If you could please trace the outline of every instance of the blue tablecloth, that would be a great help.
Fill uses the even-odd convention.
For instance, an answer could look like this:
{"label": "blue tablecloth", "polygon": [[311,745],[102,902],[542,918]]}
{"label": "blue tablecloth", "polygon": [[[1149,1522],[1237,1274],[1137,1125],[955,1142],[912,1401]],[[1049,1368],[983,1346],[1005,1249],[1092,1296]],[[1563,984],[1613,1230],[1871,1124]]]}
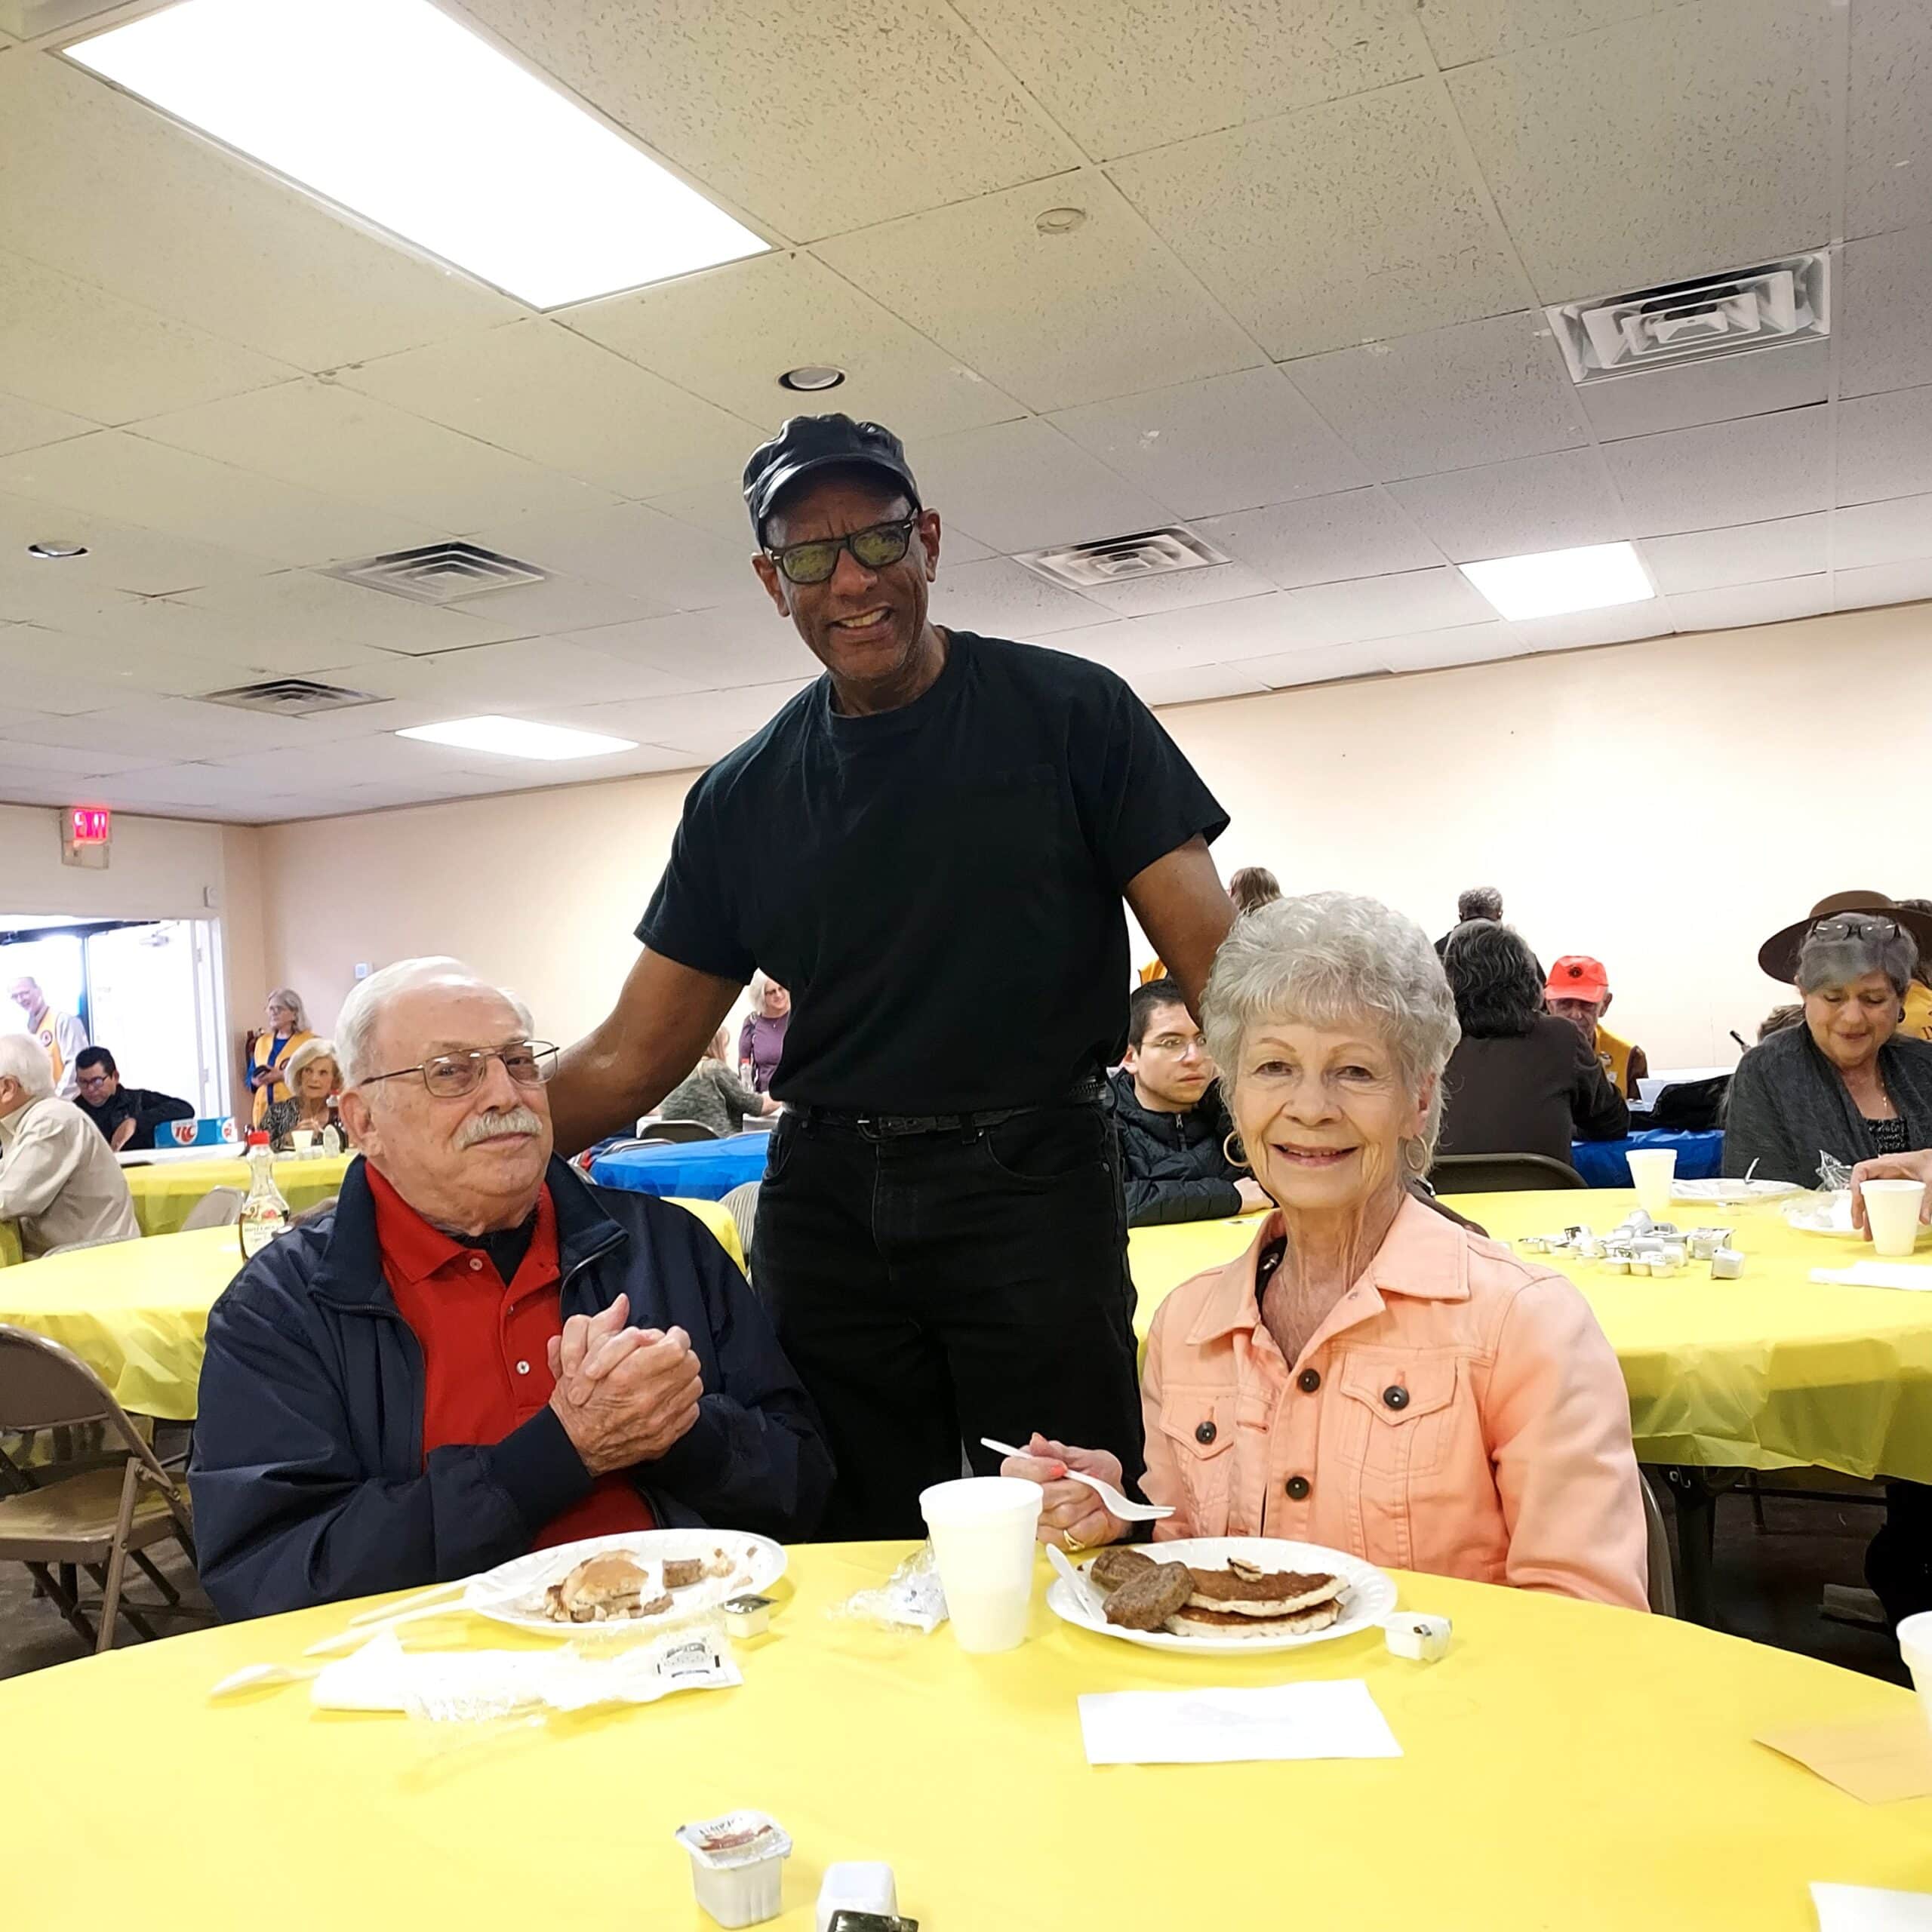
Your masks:
{"label": "blue tablecloth", "polygon": [[714,1140],[632,1147],[593,1158],[590,1177],[598,1185],[664,1197],[719,1200],[740,1184],[762,1179],[771,1138],[770,1132],[756,1131]]}
{"label": "blue tablecloth", "polygon": [[1571,1163],[1591,1188],[1629,1188],[1632,1183],[1626,1157],[1631,1150],[1675,1149],[1678,1154],[1675,1176],[1679,1179],[1715,1178],[1720,1173],[1724,1138],[1722,1131],[1686,1131],[1645,1130],[1615,1141],[1573,1142]]}

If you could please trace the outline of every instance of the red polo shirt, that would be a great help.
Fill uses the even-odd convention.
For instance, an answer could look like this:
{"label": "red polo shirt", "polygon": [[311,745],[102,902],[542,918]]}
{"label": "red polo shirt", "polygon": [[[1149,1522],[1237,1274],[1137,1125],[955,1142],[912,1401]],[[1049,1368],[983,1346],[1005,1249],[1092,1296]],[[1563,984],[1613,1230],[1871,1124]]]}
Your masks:
{"label": "red polo shirt", "polygon": [[[466,1245],[426,1221],[372,1165],[364,1164],[374,1201],[377,1231],[383,1272],[401,1314],[420,1344],[424,1361],[423,1453],[449,1444],[494,1444],[546,1405],[555,1386],[548,1364],[548,1343],[562,1331],[555,1211],[547,1185],[539,1195],[534,1236],[513,1281],[506,1286],[487,1253]],[[654,1527],[651,1509],[624,1475],[614,1472],[597,1480],[590,1493],[543,1527],[532,1546],[546,1547],[589,1537]]]}

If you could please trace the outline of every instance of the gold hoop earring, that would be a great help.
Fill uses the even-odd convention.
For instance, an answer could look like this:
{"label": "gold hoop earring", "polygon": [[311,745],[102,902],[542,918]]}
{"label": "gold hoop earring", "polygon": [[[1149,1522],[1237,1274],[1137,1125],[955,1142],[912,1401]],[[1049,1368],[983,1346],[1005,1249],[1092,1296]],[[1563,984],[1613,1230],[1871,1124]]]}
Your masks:
{"label": "gold hoop earring", "polygon": [[1234,1147],[1240,1144],[1238,1131],[1230,1131],[1224,1138],[1223,1146],[1224,1158],[1230,1165],[1245,1169],[1249,1164],[1244,1147],[1239,1154],[1233,1151]]}

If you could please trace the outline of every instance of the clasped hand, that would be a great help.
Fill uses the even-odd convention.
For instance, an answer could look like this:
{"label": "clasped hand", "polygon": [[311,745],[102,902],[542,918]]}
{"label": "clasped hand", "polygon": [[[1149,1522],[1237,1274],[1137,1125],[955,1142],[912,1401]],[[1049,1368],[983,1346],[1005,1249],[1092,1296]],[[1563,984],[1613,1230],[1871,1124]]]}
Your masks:
{"label": "clasped hand", "polygon": [[703,1390],[700,1366],[685,1331],[675,1326],[667,1331],[627,1327],[628,1297],[622,1294],[597,1316],[571,1316],[549,1346],[549,1363],[555,1385],[549,1401],[587,1469],[595,1476],[660,1457],[694,1425]]}

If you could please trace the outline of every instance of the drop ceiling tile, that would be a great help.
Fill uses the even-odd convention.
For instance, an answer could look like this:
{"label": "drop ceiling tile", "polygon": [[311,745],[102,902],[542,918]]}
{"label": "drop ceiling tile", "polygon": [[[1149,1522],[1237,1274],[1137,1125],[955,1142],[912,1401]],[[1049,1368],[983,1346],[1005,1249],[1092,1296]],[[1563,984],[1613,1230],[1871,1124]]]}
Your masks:
{"label": "drop ceiling tile", "polygon": [[151,752],[118,753],[36,743],[21,743],[0,739],[0,786],[5,786],[28,774],[63,774],[82,778],[125,772],[152,763]]}
{"label": "drop ceiling tile", "polygon": [[[12,608],[11,600],[26,583],[85,586],[95,598],[115,592],[160,595],[255,577],[275,568],[263,557],[63,508],[55,509],[29,497],[0,494],[0,611]],[[52,561],[26,557],[26,546],[38,540],[85,544],[87,555]]]}
{"label": "drop ceiling tile", "polygon": [[1082,593],[1091,602],[1118,616],[1131,617],[1152,617],[1170,612],[1197,611],[1205,607],[1268,595],[1278,588],[1269,579],[1238,563],[1229,563],[1139,578],[1129,578],[1112,584],[1095,586]]}
{"label": "drop ceiling tile", "polygon": [[564,641],[592,652],[605,654],[666,673],[688,685],[708,690],[728,689],[811,679],[820,668],[791,624],[768,605],[761,611],[746,605],[571,632]]}
{"label": "drop ceiling tile", "polygon": [[[123,696],[109,707],[61,720],[48,741],[114,752],[147,750],[158,763],[202,760],[332,742],[340,733],[341,713],[331,718],[308,719],[271,716],[183,697]],[[151,792],[146,772],[139,774],[143,792]]]}
{"label": "drop ceiling tile", "polygon": [[1920,0],[1860,0],[1851,13],[1846,185],[1848,232],[1862,236],[1932,220],[1932,144],[1927,144],[1927,101],[1932,99],[1932,12]]}
{"label": "drop ceiling tile", "polygon": [[1389,0],[1303,0],[1287,7],[1260,0],[1148,0],[1124,17],[1114,0],[960,0],[958,10],[1090,156],[1121,155],[1413,78],[1426,70],[1426,63],[1402,29],[1403,6]]}
{"label": "drop ceiling tile", "polygon": [[611,584],[558,574],[539,584],[493,592],[475,604],[495,626],[511,627],[517,635],[528,636],[551,635],[583,628],[638,620],[663,614],[660,605],[632,595]]}
{"label": "drop ceiling tile", "polygon": [[[446,781],[457,779],[460,790],[462,774],[508,765],[510,761],[474,750],[398,737],[390,733],[373,733],[333,745],[241,752],[211,761],[211,768],[225,789],[233,791],[251,783],[263,789],[346,798],[357,785],[415,786],[432,789]],[[575,769],[577,761],[549,765],[553,783],[561,771]]]}
{"label": "drop ceiling tile", "polygon": [[1832,117],[1839,11],[1824,0],[1705,0],[1451,73],[1447,86],[1498,208],[1542,300],[1552,302],[1739,267],[1827,239],[1832,230]]}
{"label": "drop ceiling tile", "polygon": [[1109,172],[1155,228],[1276,359],[1306,355],[1372,337],[1407,334],[1524,306],[1528,294],[1465,169],[1430,82],[1411,82],[1116,162]]}
{"label": "drop ceiling tile", "polygon": [[1207,516],[1349,489],[1369,480],[1363,466],[1276,368],[1265,367],[1058,412],[1050,419],[1077,444],[1185,517]]}
{"label": "drop ceiling tile", "polygon": [[1060,630],[1092,625],[1102,614],[1084,595],[1048,582],[1008,558],[998,557],[943,568],[932,588],[930,607],[933,620],[943,625],[993,636],[1030,638]]}
{"label": "drop ceiling tile", "polygon": [[[106,710],[125,701],[128,695],[112,676],[89,673],[64,637],[29,626],[0,626],[0,690],[10,708],[54,715],[62,718]],[[57,738],[42,734],[45,742],[57,742]]]}
{"label": "drop ceiling tile", "polygon": [[78,709],[103,709],[140,696],[192,696],[242,682],[245,675],[236,664],[214,656],[95,635],[82,629],[24,624],[0,629],[0,689],[5,689],[17,678],[50,669],[85,679],[98,701]]}
{"label": "drop ceiling tile", "polygon": [[1437,61],[1444,69],[1514,53],[1654,13],[1679,0],[1432,0],[1419,11],[1421,24]]}
{"label": "drop ceiling tile", "polygon": [[1843,611],[1877,605],[1916,601],[1932,598],[1932,558],[1922,558],[1836,571],[1833,583],[1835,609]]}
{"label": "drop ceiling tile", "polygon": [[1702,531],[1651,538],[1638,546],[1659,589],[1669,595],[1816,574],[1829,567],[1830,513],[1817,513],[1734,528]]}
{"label": "drop ceiling tile", "polygon": [[47,620],[48,627],[69,636],[77,654],[88,661],[126,666],[135,671],[148,664],[177,684],[192,679],[198,691],[227,688],[257,681],[260,675],[298,675],[328,670],[344,674],[329,681],[352,684],[355,666],[380,659],[383,654],[337,638],[306,637],[301,632],[215,614],[172,598],[146,598],[103,601],[86,613]]}
{"label": "drop ceiling tile", "polygon": [[1605,454],[1614,482],[1629,513],[1632,531],[1642,536],[1664,535],[1801,515],[1829,507],[1829,411],[1820,406],[1635,438],[1606,445]]}
{"label": "drop ceiling tile", "polygon": [[1840,504],[1857,504],[1932,491],[1932,386],[1848,400],[1838,408],[1838,497]]}
{"label": "drop ceiling tile", "polygon": [[1618,540],[1629,535],[1628,517],[1611,488],[1598,452],[1585,448],[1390,484],[1388,492],[1448,557],[1458,562],[1528,554]]}
{"label": "drop ceiling tile", "polygon": [[915,469],[926,503],[1004,554],[1156,528],[1172,520],[1161,502],[1124,481],[1041,420],[1032,419],[932,439],[918,454]]}
{"label": "drop ceiling tile", "polygon": [[1853,568],[1932,557],[1932,494],[1923,494],[1838,509],[1832,514],[1833,565],[1841,575]]}
{"label": "drop ceiling tile", "polygon": [[[808,253],[779,251],[564,312],[558,319],[571,328],[768,432],[792,414],[825,407],[888,424],[905,438],[977,426],[1023,415],[1023,406]],[[835,394],[801,394],[782,389],[777,379],[788,369],[826,364],[847,372]],[[742,460],[758,438],[734,428],[730,446]]]}
{"label": "drop ceiling tile", "polygon": [[1312,586],[1287,592],[1291,619],[1299,642],[1310,645],[1355,641],[1483,621],[1493,614],[1491,608],[1455,569],[1442,567],[1392,576]]}
{"label": "drop ceiling tile", "polygon": [[432,422],[625,496],[646,497],[702,479],[715,464],[719,448],[738,453],[757,439],[745,422],[554,321],[531,318],[367,363],[341,377],[344,384]]}
{"label": "drop ceiling tile", "polygon": [[1167,671],[1149,666],[1128,673],[1127,681],[1144,703],[1155,707],[1265,694],[1269,687],[1247,667],[1217,665],[1184,666]]}
{"label": "drop ceiling tile", "polygon": [[1832,578],[1823,573],[1756,584],[1736,586],[1672,595],[1669,601],[1678,630],[1684,632],[1766,624],[1820,615],[1832,608]]}
{"label": "drop ceiling tile", "polygon": [[1820,340],[1786,343],[1771,349],[1662,368],[1580,386],[1576,392],[1598,438],[1606,441],[1806,406],[1827,400],[1831,382],[1831,342]]}
{"label": "drop ceiling tile", "polygon": [[1655,598],[1630,605],[1509,623],[1506,629],[1532,652],[1551,652],[1635,641],[1667,634],[1674,628],[1672,608],[1663,598]]}
{"label": "drop ceiling tile", "polygon": [[1441,562],[1442,554],[1383,490],[1368,488],[1198,521],[1195,527],[1211,542],[1284,588],[1427,568]]}
{"label": "drop ceiling tile", "polygon": [[122,431],[107,431],[0,460],[0,491],[295,565],[312,564],[409,547],[435,540],[446,533],[435,527],[315,492]]}
{"label": "drop ceiling tile", "polygon": [[707,760],[721,756],[761,728],[811,681],[806,678],[672,698],[576,707],[556,720],[586,730],[611,731]]}
{"label": "drop ceiling tile", "polygon": [[1363,459],[1377,481],[1413,477],[1577,447],[1588,440],[1587,430],[1540,315],[1498,315],[1393,341],[1374,343],[1291,363],[1286,372],[1300,390]]}
{"label": "drop ceiling tile", "polygon": [[[820,245],[819,256],[894,312],[1035,411],[1069,408],[1154,386],[1227,372],[1262,362],[1263,355],[1203,293],[1104,177],[1091,171],[965,202]],[[1041,235],[1035,223],[1041,211],[1063,204],[1084,208],[1087,220],[1069,233]]]}
{"label": "drop ceiling tile", "polygon": [[768,0],[749,20],[739,10],[691,0],[669,14],[614,0],[469,0],[466,11],[713,192],[798,242],[840,232],[1052,174],[1078,158],[973,38],[942,10],[909,0]]}
{"label": "drop ceiling tile", "polygon": [[1166,671],[1209,664],[1235,665],[1326,638],[1306,637],[1306,626],[1297,623],[1291,593],[1274,592],[1266,595],[1124,620],[1057,634],[1049,641],[1051,647],[1109,663],[1124,674],[1141,667]]}
{"label": "drop ceiling tile", "polygon": [[377,721],[387,729],[406,722],[436,721],[457,717],[503,712],[543,712],[573,705],[683,695],[706,688],[701,681],[678,676],[634,659],[627,660],[546,636],[409,658],[390,657],[358,673],[358,687],[418,710],[429,708],[429,717],[405,720],[385,716]]}
{"label": "drop ceiling tile", "polygon": [[720,541],[743,546],[741,554],[748,558],[755,544],[740,481],[743,466],[741,463],[728,475],[719,475],[698,488],[671,493],[649,500],[647,507],[708,534]]}
{"label": "drop ceiling tile", "polygon": [[[345,647],[372,652],[435,652],[489,643],[521,634],[521,627],[492,617],[488,596],[462,606],[428,606],[312,571],[285,571],[192,591],[167,600],[183,626],[197,626],[247,662],[251,648],[269,644],[309,654],[315,664],[329,660],[327,654]],[[195,632],[183,629],[182,641],[192,641]]]}
{"label": "drop ceiling tile", "polygon": [[[0,77],[0,248],[11,248],[123,298],[298,368],[314,370],[387,352],[521,312],[508,297],[365,226],[86,73],[48,55],[23,58]],[[180,394],[150,408],[174,408],[196,398]]]}
{"label": "drop ceiling tile", "polygon": [[685,522],[648,505],[623,503],[581,515],[540,516],[491,525],[473,534],[482,546],[552,571],[617,586],[655,614],[749,602],[764,606],[767,598],[750,561],[753,546],[741,503],[730,538]]}
{"label": "drop ceiling tile", "polygon": [[1282,690],[1352,678],[1377,675],[1386,668],[1380,660],[1382,646],[1352,643],[1298,649],[1264,659],[1250,660],[1231,669],[1252,672],[1272,690]]}
{"label": "drop ceiling tile", "polygon": [[[1844,251],[1835,307],[1840,358],[1840,395],[1850,396],[1932,383],[1932,226],[1921,226],[1850,242]],[[1927,66],[1927,112],[1932,114],[1932,66]]]}
{"label": "drop ceiling tile", "polygon": [[115,424],[276,382],[288,374],[286,368],[20,256],[0,252],[0,365],[10,392],[28,401],[107,424]]}
{"label": "drop ceiling tile", "polygon": [[142,436],[223,463],[443,529],[465,532],[513,515],[607,507],[614,500],[606,494],[525,458],[328,381],[304,378],[142,423]]}
{"label": "drop ceiling tile", "polygon": [[85,419],[9,395],[0,395],[0,454],[35,448],[84,434],[100,426]]}
{"label": "drop ceiling tile", "polygon": [[1395,673],[1436,670],[1527,655],[1531,647],[1512,634],[1512,627],[1499,620],[1376,641],[1367,648],[1384,669]]}

